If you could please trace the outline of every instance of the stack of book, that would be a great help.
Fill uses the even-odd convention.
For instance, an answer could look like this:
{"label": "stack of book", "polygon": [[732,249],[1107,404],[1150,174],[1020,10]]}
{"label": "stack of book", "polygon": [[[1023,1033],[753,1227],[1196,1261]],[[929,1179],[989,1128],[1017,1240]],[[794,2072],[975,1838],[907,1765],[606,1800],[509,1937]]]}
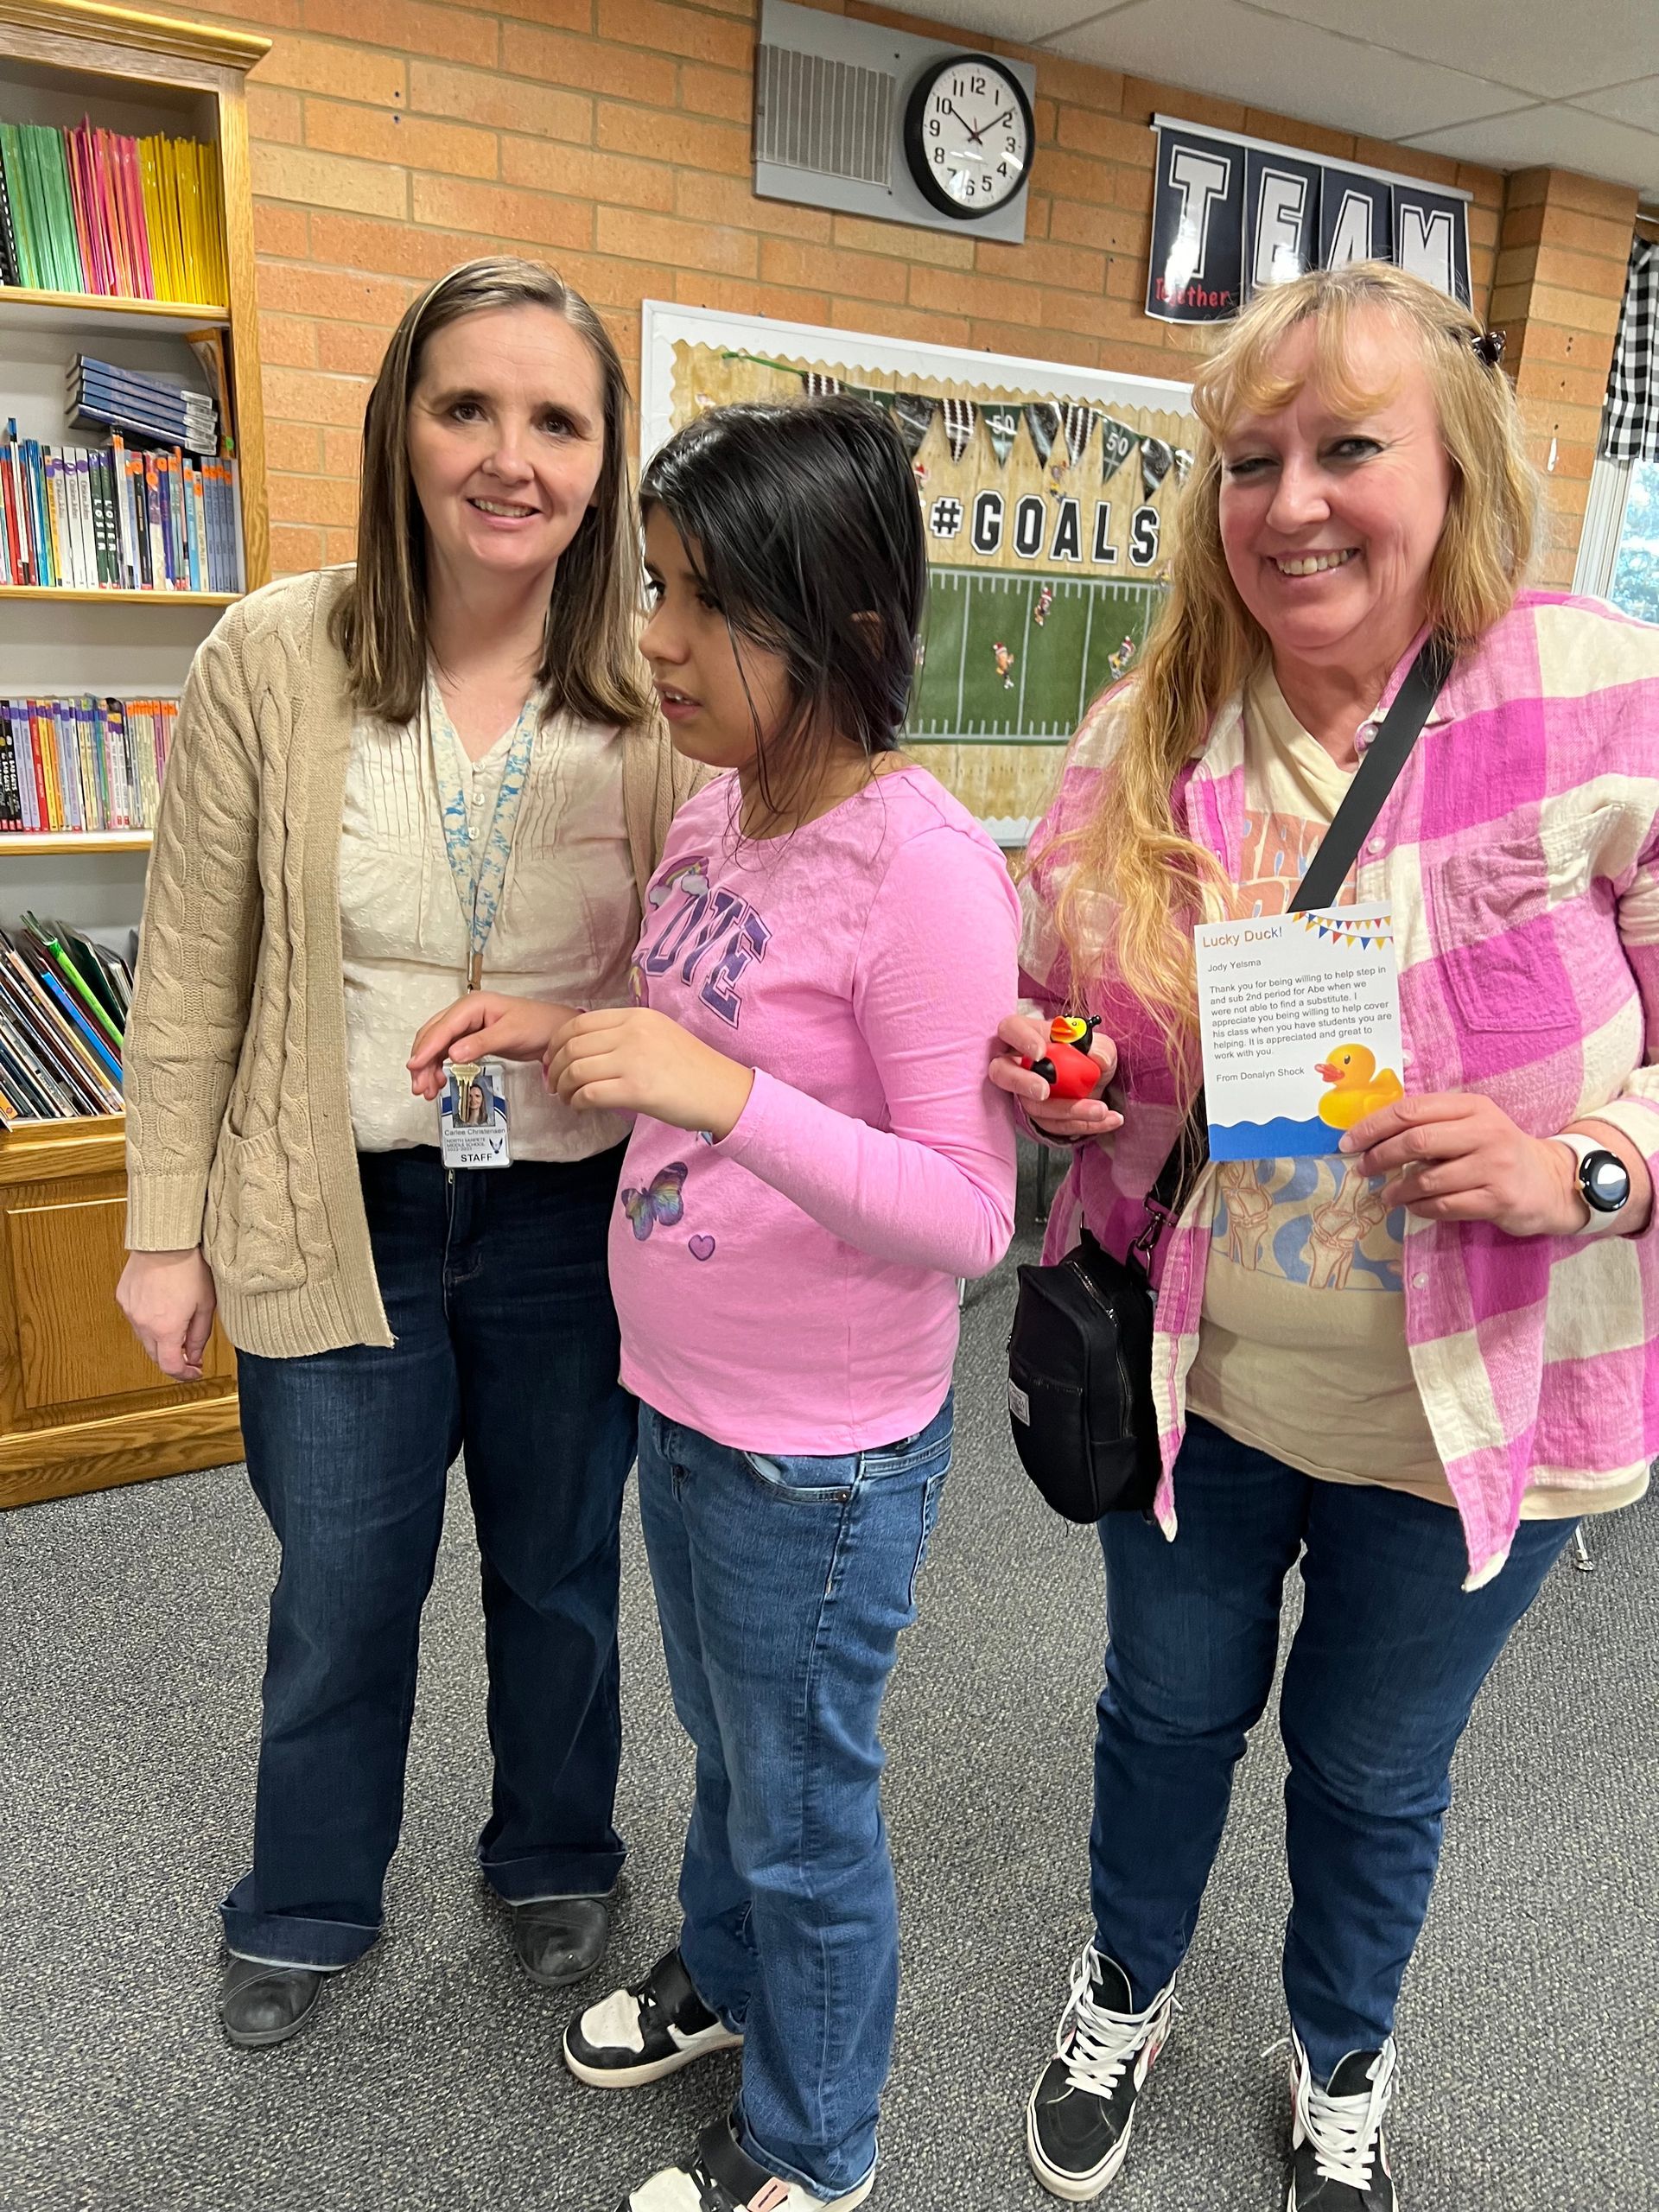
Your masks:
{"label": "stack of book", "polygon": [[194,463],[179,448],[167,454],[130,452],[118,435],[105,448],[54,447],[17,437],[15,420],[0,440],[0,585],[76,588],[238,593],[245,588],[237,464],[233,460],[207,458]]}
{"label": "stack of book", "polygon": [[123,1112],[120,1056],[132,987],[131,970],[117,954],[62,925],[27,915],[14,930],[0,930],[0,1128],[29,1121],[68,1119]]}
{"label": "stack of book", "polygon": [[180,448],[192,454],[217,455],[219,451],[218,411],[211,397],[181,379],[112,365],[79,353],[67,371],[68,427],[75,430],[116,431],[137,442]]}
{"label": "stack of book", "polygon": [[85,696],[63,698],[0,698],[0,835],[151,830],[156,825],[161,786],[178,710],[176,700]]}
{"label": "stack of book", "polygon": [[223,303],[228,297],[223,205],[216,147],[158,136],[138,140],[95,128],[88,121],[73,129],[0,122],[0,283],[46,290],[183,302]]}

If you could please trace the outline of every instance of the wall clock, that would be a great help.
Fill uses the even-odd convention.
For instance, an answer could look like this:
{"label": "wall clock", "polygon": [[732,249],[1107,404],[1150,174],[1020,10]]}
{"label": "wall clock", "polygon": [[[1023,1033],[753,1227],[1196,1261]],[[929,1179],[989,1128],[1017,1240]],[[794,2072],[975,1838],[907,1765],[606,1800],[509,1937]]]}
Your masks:
{"label": "wall clock", "polygon": [[1033,111],[1024,89],[1003,63],[984,54],[960,54],[928,65],[912,92],[906,116],[904,148],[912,178],[928,202],[957,220],[974,220],[1004,208],[1026,184],[1034,156]]}

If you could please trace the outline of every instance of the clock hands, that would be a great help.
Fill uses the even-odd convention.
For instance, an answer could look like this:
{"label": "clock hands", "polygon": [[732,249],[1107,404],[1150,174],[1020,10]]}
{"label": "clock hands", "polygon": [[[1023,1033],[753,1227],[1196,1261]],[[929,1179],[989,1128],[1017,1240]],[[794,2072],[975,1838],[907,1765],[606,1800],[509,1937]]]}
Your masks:
{"label": "clock hands", "polygon": [[[1001,124],[1012,118],[1014,111],[1011,107],[988,121],[976,130],[969,126],[970,137],[976,143],[982,140],[985,132]],[[965,119],[958,117],[958,120],[965,123]]]}

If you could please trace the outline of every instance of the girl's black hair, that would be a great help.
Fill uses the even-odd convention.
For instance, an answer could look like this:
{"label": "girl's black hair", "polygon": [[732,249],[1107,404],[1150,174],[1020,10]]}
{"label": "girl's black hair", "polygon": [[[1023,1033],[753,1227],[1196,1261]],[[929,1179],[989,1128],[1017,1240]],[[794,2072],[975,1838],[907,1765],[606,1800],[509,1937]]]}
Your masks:
{"label": "girl's black hair", "polygon": [[736,404],[709,410],[677,434],[649,462],[640,485],[642,513],[660,507],[679,535],[706,590],[733,632],[784,658],[791,690],[792,711],[757,753],[757,791],[767,817],[805,802],[825,765],[828,737],[853,741],[869,757],[896,749],[909,703],[927,588],[925,543],[915,480],[898,433],[876,405],[844,394],[791,404]]}

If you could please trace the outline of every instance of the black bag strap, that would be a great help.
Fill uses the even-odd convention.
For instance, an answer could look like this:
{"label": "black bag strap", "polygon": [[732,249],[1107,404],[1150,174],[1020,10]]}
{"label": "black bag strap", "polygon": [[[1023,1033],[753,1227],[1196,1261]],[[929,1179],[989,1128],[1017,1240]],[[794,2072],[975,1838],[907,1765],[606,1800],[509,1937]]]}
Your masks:
{"label": "black bag strap", "polygon": [[[1451,672],[1455,652],[1447,640],[1433,632],[1417,654],[1299,885],[1287,912],[1297,912],[1328,906],[1334,902],[1364,840],[1398,779]],[[1207,1117],[1202,1085],[1147,1197],[1147,1222],[1131,1249],[1146,1264],[1166,1224],[1178,1217],[1208,1159]]]}
{"label": "black bag strap", "polygon": [[1358,767],[1337,813],[1308,866],[1287,911],[1296,913],[1333,905],[1365,838],[1399,777],[1451,671],[1454,654],[1448,642],[1432,634],[1420,651]]}

